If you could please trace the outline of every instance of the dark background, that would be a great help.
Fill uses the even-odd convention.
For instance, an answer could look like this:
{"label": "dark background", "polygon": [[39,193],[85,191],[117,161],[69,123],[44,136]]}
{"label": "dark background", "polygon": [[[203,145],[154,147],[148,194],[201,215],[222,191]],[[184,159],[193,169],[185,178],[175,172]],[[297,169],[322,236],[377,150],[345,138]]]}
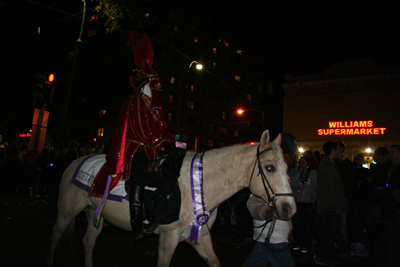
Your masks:
{"label": "dark background", "polygon": [[[308,74],[324,72],[333,62],[352,59],[371,58],[374,63],[382,67],[399,65],[400,56],[398,35],[400,23],[398,13],[399,5],[397,1],[384,2],[380,1],[350,1],[345,3],[336,1],[308,1],[304,3],[300,1],[205,1],[152,1],[159,15],[152,25],[141,27],[152,37],[156,38],[166,33],[158,31],[158,26],[173,16],[187,20],[187,27],[200,27],[209,23],[218,25],[218,29],[212,27],[208,30],[229,33],[248,46],[265,68],[264,72],[278,82],[284,82],[284,74]],[[1,0],[0,5],[0,131],[4,141],[11,140],[15,135],[29,131],[31,126],[34,85],[38,73],[58,68],[63,70],[58,73],[51,118],[59,121],[63,113],[67,84],[60,83],[69,79],[70,64],[59,66],[62,54],[63,59],[67,51],[72,51],[78,38],[81,23],[82,1],[78,0],[61,1],[39,0]],[[111,80],[121,88],[127,86],[126,77],[132,68],[126,65],[126,72],[116,72],[81,66],[87,72],[86,76],[78,78],[79,86],[74,87],[75,97],[89,99],[88,107],[110,97],[116,92],[109,88],[97,88],[86,91],[87,86],[96,81],[101,84],[101,79]],[[133,21],[121,21],[123,32],[108,34],[104,41],[102,53],[118,41],[125,40],[128,31],[138,27]],[[79,102],[73,102],[77,104],[68,109],[90,115],[80,109]],[[98,3],[87,0],[88,12]],[[36,34],[40,25],[42,31],[41,35]],[[122,90],[121,96],[125,97],[128,93]],[[92,51],[83,51],[87,55]],[[85,29],[90,26],[86,22]]]}

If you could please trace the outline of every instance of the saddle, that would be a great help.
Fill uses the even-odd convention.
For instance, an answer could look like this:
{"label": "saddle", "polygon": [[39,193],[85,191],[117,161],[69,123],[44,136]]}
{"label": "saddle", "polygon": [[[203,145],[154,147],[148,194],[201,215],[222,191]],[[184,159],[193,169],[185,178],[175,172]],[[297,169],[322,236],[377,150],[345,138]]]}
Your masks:
{"label": "saddle", "polygon": [[[161,158],[166,157],[159,167],[155,166],[151,172],[147,173],[144,179],[144,214],[146,219],[150,222],[160,224],[168,224],[178,220],[179,218],[181,202],[181,194],[178,181],[183,160],[186,154],[183,150],[174,148],[171,152],[170,150],[167,155],[161,156]],[[126,185],[127,189],[129,189],[130,185]]]}

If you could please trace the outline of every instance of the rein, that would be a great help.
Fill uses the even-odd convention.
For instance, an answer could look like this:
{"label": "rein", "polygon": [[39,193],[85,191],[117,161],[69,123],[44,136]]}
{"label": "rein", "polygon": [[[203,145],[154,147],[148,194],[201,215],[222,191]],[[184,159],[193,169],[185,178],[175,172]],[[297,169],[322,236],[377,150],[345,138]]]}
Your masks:
{"label": "rein", "polygon": [[[260,162],[260,156],[270,151],[272,151],[272,148],[270,147],[260,152],[260,146],[258,146],[257,149],[257,156],[254,165],[249,184],[249,188],[250,188],[256,165],[258,165],[258,168],[259,172],[257,176],[261,175],[264,188],[267,194],[268,198],[268,203],[267,201],[268,206],[272,209],[273,209],[277,208],[275,206],[277,197],[284,196],[290,196],[294,197],[294,193],[275,193],[268,180],[267,177],[264,172]],[[269,240],[271,236],[275,225],[276,220],[275,216],[271,222],[271,224],[266,239]],[[259,227],[263,227],[263,231],[268,223],[267,221],[264,225],[263,225]]]}
{"label": "rein", "polygon": [[257,149],[257,157],[255,162],[250,180],[249,187],[250,188],[256,165],[258,165],[258,168],[259,172],[257,176],[261,175],[264,188],[266,192],[268,197],[268,200],[267,205],[275,209],[276,197],[283,196],[292,196],[293,198],[294,194],[292,193],[275,193],[268,180],[264,172],[260,162],[260,156],[270,151],[272,151],[272,148],[270,147],[260,152],[260,146],[258,146]]}

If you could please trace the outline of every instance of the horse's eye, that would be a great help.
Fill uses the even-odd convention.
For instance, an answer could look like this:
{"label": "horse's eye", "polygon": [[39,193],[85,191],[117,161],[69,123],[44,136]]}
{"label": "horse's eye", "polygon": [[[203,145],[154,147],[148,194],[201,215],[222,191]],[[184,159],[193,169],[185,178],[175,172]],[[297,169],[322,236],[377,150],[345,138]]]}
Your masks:
{"label": "horse's eye", "polygon": [[265,167],[268,172],[274,172],[275,170],[275,166],[273,165],[268,165]]}

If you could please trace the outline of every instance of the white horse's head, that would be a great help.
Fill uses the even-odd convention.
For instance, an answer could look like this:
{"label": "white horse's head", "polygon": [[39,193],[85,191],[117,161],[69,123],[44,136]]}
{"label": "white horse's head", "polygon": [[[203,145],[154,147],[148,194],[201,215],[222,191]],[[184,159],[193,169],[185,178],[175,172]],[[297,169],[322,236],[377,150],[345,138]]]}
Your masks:
{"label": "white horse's head", "polygon": [[250,182],[250,189],[253,194],[261,198],[270,205],[274,205],[277,217],[284,220],[289,219],[296,213],[296,206],[289,182],[287,172],[287,165],[284,160],[282,151],[280,147],[281,141],[281,134],[272,142],[269,141],[270,137],[267,129],[262,135],[257,154],[257,165]]}

